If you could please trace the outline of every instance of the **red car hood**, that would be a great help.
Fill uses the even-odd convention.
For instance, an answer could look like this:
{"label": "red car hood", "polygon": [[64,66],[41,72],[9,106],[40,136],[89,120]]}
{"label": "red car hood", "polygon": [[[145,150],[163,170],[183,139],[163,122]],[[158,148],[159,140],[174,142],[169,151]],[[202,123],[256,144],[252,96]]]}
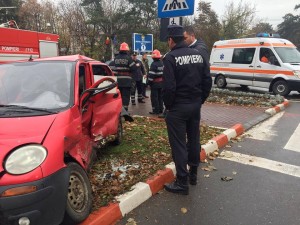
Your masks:
{"label": "red car hood", "polygon": [[0,156],[15,147],[23,144],[30,143],[41,143],[57,115],[53,114],[54,115],[40,116],[30,117],[8,118],[0,118]]}

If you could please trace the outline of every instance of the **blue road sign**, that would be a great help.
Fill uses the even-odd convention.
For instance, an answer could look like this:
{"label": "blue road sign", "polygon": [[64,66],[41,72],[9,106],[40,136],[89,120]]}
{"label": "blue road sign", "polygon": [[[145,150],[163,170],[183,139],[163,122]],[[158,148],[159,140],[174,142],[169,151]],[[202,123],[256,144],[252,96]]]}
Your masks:
{"label": "blue road sign", "polygon": [[180,16],[193,15],[194,13],[194,6],[195,0],[158,0],[158,17],[161,18],[180,17]]}
{"label": "blue road sign", "polygon": [[133,51],[140,53],[143,52],[152,52],[153,50],[153,35],[151,34],[147,34],[145,35],[137,33],[133,33],[132,37]]}

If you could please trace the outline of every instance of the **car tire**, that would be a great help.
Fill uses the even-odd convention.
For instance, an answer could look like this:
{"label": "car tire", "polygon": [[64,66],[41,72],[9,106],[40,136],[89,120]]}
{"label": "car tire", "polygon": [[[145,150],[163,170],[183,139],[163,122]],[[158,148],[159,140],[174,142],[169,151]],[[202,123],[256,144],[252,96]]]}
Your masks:
{"label": "car tire", "polygon": [[246,85],[239,85],[241,86],[241,90],[246,91],[250,90],[248,89],[250,88]]}
{"label": "car tire", "polygon": [[282,96],[285,96],[289,94],[290,92],[290,90],[286,81],[284,80],[279,80],[275,82],[272,86],[272,90],[274,94],[278,94]]}
{"label": "car tire", "polygon": [[76,163],[72,162],[67,164],[67,166],[70,170],[70,174],[68,192],[66,208],[65,213],[64,220],[62,224],[67,225],[73,225],[77,224],[81,222],[88,217],[91,211],[92,207],[92,191],[90,182],[88,177],[84,169]]}
{"label": "car tire", "polygon": [[120,145],[122,141],[123,137],[123,128],[122,119],[120,116],[119,119],[118,128],[115,140],[111,143],[114,145]]}
{"label": "car tire", "polygon": [[216,79],[216,84],[218,88],[225,88],[227,85],[226,79],[223,75],[219,75]]}

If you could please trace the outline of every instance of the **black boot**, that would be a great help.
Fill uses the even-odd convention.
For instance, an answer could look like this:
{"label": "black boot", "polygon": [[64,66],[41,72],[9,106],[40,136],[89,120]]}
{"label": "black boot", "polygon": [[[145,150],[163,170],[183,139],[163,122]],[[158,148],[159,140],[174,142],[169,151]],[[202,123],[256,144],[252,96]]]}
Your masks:
{"label": "black boot", "polygon": [[191,166],[189,170],[189,183],[192,185],[196,185],[197,183],[197,169],[199,169],[195,166]]}
{"label": "black boot", "polygon": [[189,187],[187,181],[187,177],[188,176],[184,177],[177,176],[176,180],[172,183],[164,185],[165,186],[165,190],[169,192],[185,195],[188,195],[189,193]]}

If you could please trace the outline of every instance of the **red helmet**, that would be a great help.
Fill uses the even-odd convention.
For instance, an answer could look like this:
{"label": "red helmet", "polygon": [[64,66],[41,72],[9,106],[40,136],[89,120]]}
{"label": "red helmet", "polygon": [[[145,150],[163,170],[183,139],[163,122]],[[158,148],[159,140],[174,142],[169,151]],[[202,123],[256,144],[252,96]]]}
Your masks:
{"label": "red helmet", "polygon": [[161,58],[161,54],[159,50],[155,49],[152,53],[152,58],[156,59],[160,59]]}
{"label": "red helmet", "polygon": [[127,43],[123,42],[124,43],[121,43],[120,47],[120,51],[129,51],[129,47]]}

